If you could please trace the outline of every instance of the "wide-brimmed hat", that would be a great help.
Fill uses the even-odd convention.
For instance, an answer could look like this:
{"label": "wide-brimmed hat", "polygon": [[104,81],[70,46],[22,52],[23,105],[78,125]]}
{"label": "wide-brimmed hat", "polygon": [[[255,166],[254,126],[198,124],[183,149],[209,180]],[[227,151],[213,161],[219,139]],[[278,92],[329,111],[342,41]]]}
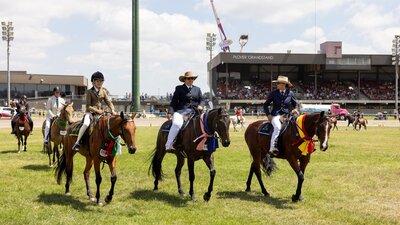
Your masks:
{"label": "wide-brimmed hat", "polygon": [[187,71],[189,72],[185,72],[185,74],[181,76],[179,76],[179,80],[182,82],[184,82],[186,78],[187,78],[193,77],[195,81],[196,78],[197,79],[198,76],[194,75],[191,71]]}
{"label": "wide-brimmed hat", "polygon": [[274,80],[271,82],[278,83],[284,83],[288,85],[290,86],[288,87],[293,87],[293,86],[289,80],[288,77],[279,75],[277,79],[278,80]]}

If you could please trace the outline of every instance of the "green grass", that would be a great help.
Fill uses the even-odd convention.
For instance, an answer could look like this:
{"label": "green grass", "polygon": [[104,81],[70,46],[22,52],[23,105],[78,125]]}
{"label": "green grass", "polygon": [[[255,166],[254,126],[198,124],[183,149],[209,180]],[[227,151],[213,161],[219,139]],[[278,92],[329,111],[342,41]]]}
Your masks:
{"label": "green grass", "polygon": [[[244,192],[251,159],[243,138],[243,132],[231,132],[232,145],[228,148],[219,148],[215,154],[216,174],[214,189],[210,202],[203,202],[202,197],[207,188],[209,177],[209,173],[203,161],[197,161],[195,165],[195,192],[200,201],[194,202],[187,197],[179,197],[174,176],[175,156],[167,153],[163,166],[166,177],[159,185],[159,192],[153,192],[153,178],[147,174],[149,164],[147,160],[154,147],[158,127],[138,127],[137,132],[137,153],[133,155],[128,154],[126,148],[122,155],[118,156],[117,169],[118,178],[112,203],[101,207],[94,205],[87,200],[83,178],[84,158],[76,154],[73,182],[71,186],[72,196],[64,196],[64,177],[62,185],[57,185],[53,170],[49,168],[47,156],[41,153],[41,136],[38,131],[28,139],[28,151],[16,154],[17,142],[5,129],[0,130],[0,204],[0,224],[204,224],[368,224],[400,224],[400,151],[399,127],[369,127],[367,131],[355,131],[342,127],[331,133],[330,146],[326,152],[317,151],[312,157],[306,172],[303,187],[304,202],[291,203],[291,196],[295,191],[297,178],[285,160],[276,160],[279,168],[270,178],[262,177],[271,196],[267,198],[262,196],[257,180],[253,177],[252,192],[248,193]],[[109,169],[105,167],[102,171],[103,181],[101,188],[102,200],[108,192],[110,181]],[[182,173],[182,181],[184,189],[188,193],[189,184],[186,163]],[[91,181],[93,191],[95,191],[94,172],[92,172]]]}

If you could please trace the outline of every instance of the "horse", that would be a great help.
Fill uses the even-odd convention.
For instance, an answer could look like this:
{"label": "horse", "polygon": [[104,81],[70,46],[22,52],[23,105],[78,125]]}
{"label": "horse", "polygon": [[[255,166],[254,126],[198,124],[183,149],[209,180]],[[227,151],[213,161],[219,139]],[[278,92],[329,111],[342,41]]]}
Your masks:
{"label": "horse", "polygon": [[[282,128],[278,143],[280,149],[284,148],[284,152],[280,151],[280,153],[277,157],[282,159],[286,159],[296,174],[298,179],[296,192],[292,197],[292,201],[295,202],[303,200],[302,194],[302,186],[304,179],[305,170],[310,160],[311,154],[314,149],[313,136],[317,135],[320,145],[320,150],[325,151],[328,149],[328,142],[331,126],[329,119],[324,113],[324,110],[319,113],[307,114],[303,115],[303,126],[298,124],[290,118],[284,123],[288,123],[286,129]],[[259,134],[259,128],[265,123],[270,123],[265,120],[259,120],[249,125],[245,132],[245,140],[247,144],[253,160],[246,184],[246,192],[251,192],[251,182],[253,174],[255,173],[261,188],[262,192],[266,198],[270,196],[263,184],[261,176],[260,167],[261,165],[264,172],[269,176],[275,169],[276,165],[269,153],[270,143],[270,136]],[[298,148],[299,144],[305,144],[308,149],[303,149],[303,152]],[[301,132],[305,136],[299,135]]]}
{"label": "horse", "polygon": [[[134,120],[136,113],[130,116],[126,115],[122,111],[120,115],[112,116],[102,116],[95,124],[93,131],[89,136],[88,144],[81,144],[79,151],[79,153],[86,158],[86,165],[84,171],[84,178],[86,185],[87,196],[89,197],[90,201],[95,201],[99,207],[103,205],[100,200],[100,185],[102,181],[102,177],[100,171],[100,166],[101,162],[105,162],[108,164],[111,174],[111,186],[108,194],[105,199],[105,203],[110,203],[113,197],[115,184],[117,179],[116,168],[116,161],[115,152],[117,151],[119,144],[119,136],[123,139],[128,148],[129,154],[134,154],[136,151],[135,137],[136,127]],[[72,129],[81,121],[77,121],[70,126],[64,140],[64,150],[61,156],[60,163],[56,168],[55,173],[57,177],[57,183],[61,185],[62,175],[66,173],[65,195],[71,195],[69,188],[72,181],[73,169],[73,158],[76,152],[71,148],[76,141],[77,137],[72,135]],[[94,199],[89,183],[90,169],[94,165],[96,180],[96,199]],[[100,154],[101,148],[114,151],[113,153],[104,158]],[[106,144],[110,147],[108,148],[104,145]]]}
{"label": "horse", "polygon": [[330,119],[330,121],[333,126],[332,131],[336,128],[337,131],[338,129],[337,124],[337,120],[336,116],[332,116],[328,118]]}
{"label": "horse", "polygon": [[28,115],[27,115],[25,106],[21,106],[19,115],[17,119],[16,118],[16,123],[13,129],[14,129],[16,138],[17,136],[18,142],[18,153],[20,153],[21,147],[21,142],[23,145],[23,151],[27,151],[27,147],[26,146],[28,137],[29,137],[31,130],[31,128],[29,124]]}
{"label": "horse", "polygon": [[[354,124],[354,129],[355,129],[359,131],[361,130],[361,126],[363,126],[366,131],[367,127],[366,124],[368,123],[367,119],[363,118],[359,118]],[[357,128],[358,125],[358,129]]]}
{"label": "horse", "polygon": [[[209,142],[213,142],[215,145],[216,140],[215,133],[219,135],[223,147],[228,147],[230,144],[229,130],[230,120],[229,116],[224,109],[219,108],[217,109],[213,109],[206,113],[200,116],[196,116],[188,122],[187,126],[178,134],[177,141],[175,145],[176,150],[168,151],[171,153],[175,154],[177,158],[177,164],[175,168],[175,174],[179,195],[184,196],[185,194],[182,188],[180,177],[182,168],[186,157],[188,166],[190,186],[189,193],[193,201],[197,200],[194,190],[193,184],[195,179],[194,166],[196,160],[203,159],[210,172],[210,179],[208,187],[208,191],[204,194],[203,198],[205,201],[209,201],[213,187],[214,179],[216,172],[214,165],[213,149],[208,148],[208,152],[204,150],[197,145],[203,141],[208,137],[213,136]],[[163,123],[159,130],[156,143],[156,147],[152,154],[152,159],[149,171],[151,169],[154,180],[154,191],[158,190],[158,181],[163,179],[162,162],[166,153],[165,144],[168,136],[168,132],[164,132],[163,127],[172,122],[170,120]],[[202,132],[201,123],[203,123],[205,128]]]}
{"label": "horse", "polygon": [[244,129],[244,124],[246,120],[245,117],[242,116],[240,120],[238,122],[238,120],[237,116],[230,116],[230,119],[232,124],[234,128],[235,133],[236,132],[238,131],[236,127],[239,125],[240,125],[240,129]]}
{"label": "horse", "polygon": [[354,128],[354,125],[355,117],[349,114],[349,116],[348,114],[345,118],[346,121],[347,119],[348,123],[347,127],[349,127],[350,124],[352,124]]}
{"label": "horse", "polygon": [[[52,121],[49,132],[49,141],[47,145],[44,143],[43,148],[48,155],[49,161],[49,166],[52,168],[55,162],[55,158],[57,158],[57,164],[59,164],[59,160],[60,154],[59,149],[61,149],[63,140],[67,132],[68,126],[73,123],[72,117],[74,109],[73,108],[73,103],[68,103],[62,106],[60,113],[60,116],[58,116]],[[43,138],[45,135],[45,127],[46,121],[44,121],[42,125],[42,132]],[[51,142],[55,143],[52,150]],[[53,157],[51,161],[51,154],[53,154]]]}

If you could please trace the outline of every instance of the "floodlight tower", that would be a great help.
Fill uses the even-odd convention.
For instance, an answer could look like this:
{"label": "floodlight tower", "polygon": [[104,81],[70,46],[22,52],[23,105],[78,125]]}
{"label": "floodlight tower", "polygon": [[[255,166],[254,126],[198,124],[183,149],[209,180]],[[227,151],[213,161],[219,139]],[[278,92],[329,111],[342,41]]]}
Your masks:
{"label": "floodlight tower", "polygon": [[12,26],[12,22],[1,22],[2,28],[2,40],[7,42],[7,103],[9,107],[11,98],[10,93],[10,78],[9,59],[10,53],[9,49],[10,45],[10,41],[13,41],[14,37],[13,38],[14,33],[13,31],[14,27]]}
{"label": "floodlight tower", "polygon": [[216,34],[214,33],[207,33],[206,42],[206,50],[208,50],[210,55],[208,69],[208,80],[210,91],[209,96],[211,103],[212,101],[212,77],[211,73],[212,67],[212,54],[214,47],[216,43]]}
{"label": "floodlight tower", "polygon": [[398,70],[400,54],[400,35],[395,35],[395,37],[392,42],[392,63],[395,67],[395,113],[397,119],[398,117],[399,110],[398,107],[398,78],[399,80]]}

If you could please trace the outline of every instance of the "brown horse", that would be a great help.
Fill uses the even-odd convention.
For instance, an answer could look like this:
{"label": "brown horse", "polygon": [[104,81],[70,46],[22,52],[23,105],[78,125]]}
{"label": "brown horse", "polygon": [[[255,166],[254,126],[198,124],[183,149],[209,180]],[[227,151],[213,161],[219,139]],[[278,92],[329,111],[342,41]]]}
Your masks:
{"label": "brown horse", "polygon": [[[363,118],[359,118],[359,119],[355,121],[354,125],[354,129],[359,130],[357,131],[360,131],[362,126],[363,126],[366,131],[367,127],[366,124],[368,124],[368,123],[367,119]],[[358,125],[358,129],[357,128]]]}
{"label": "brown horse", "polygon": [[[203,150],[196,150],[203,134],[206,138],[218,134],[224,147],[228,147],[230,143],[229,131],[230,119],[225,110],[220,108],[218,109],[213,109],[202,116],[195,116],[180,133],[177,138],[179,144],[175,145],[176,150],[172,151],[177,157],[177,164],[175,168],[175,175],[178,187],[178,191],[181,196],[185,195],[180,182],[181,170],[184,164],[184,158],[187,156],[190,185],[189,193],[192,200],[196,201],[197,199],[194,193],[193,183],[195,178],[194,169],[194,162],[202,158],[210,172],[210,180],[207,192],[204,194],[203,198],[206,202],[210,199],[213,188],[213,184],[216,171],[214,167],[213,156],[213,149]],[[152,173],[155,179],[154,184],[154,190],[158,190],[158,182],[163,178],[162,166],[162,162],[166,153],[165,144],[169,133],[163,131],[163,127],[172,121],[166,121],[161,127],[158,133],[156,147],[153,153],[151,166]],[[202,132],[200,123],[204,124],[206,134]],[[213,142],[218,140],[210,138],[208,142]],[[203,121],[202,118],[206,118]]]}
{"label": "brown horse", "polygon": [[[49,166],[53,168],[53,166],[57,157],[57,164],[59,164],[59,160],[60,154],[59,149],[61,149],[63,140],[69,126],[73,122],[72,117],[74,109],[73,108],[73,103],[68,103],[62,106],[60,113],[60,116],[57,117],[52,121],[49,132],[49,141],[47,145],[44,143],[43,148],[48,155],[49,161]],[[44,138],[45,132],[45,125],[46,121],[44,121],[42,125],[42,134]],[[54,144],[53,149],[51,142],[55,143]],[[51,158],[51,154],[53,154],[52,161]]]}
{"label": "brown horse", "polygon": [[21,148],[21,144],[22,142],[23,146],[25,152],[27,149],[26,144],[27,146],[27,141],[29,134],[30,136],[31,128],[29,124],[28,116],[26,112],[25,106],[21,106],[19,116],[16,120],[16,123],[14,127],[15,135],[17,137],[18,141],[18,153],[20,153]]}
{"label": "brown horse", "polygon": [[[123,139],[128,148],[129,153],[133,155],[136,151],[135,140],[135,135],[136,127],[134,119],[136,113],[131,116],[125,115],[121,111],[121,114],[117,116],[107,116],[101,117],[99,121],[95,124],[93,132],[89,136],[88,144],[81,144],[80,147],[79,153],[86,158],[86,166],[84,170],[84,179],[85,179],[87,195],[91,201],[95,201],[89,183],[89,179],[91,167],[94,166],[96,177],[96,199],[97,205],[101,206],[102,204],[100,200],[100,185],[102,181],[102,177],[100,171],[100,164],[102,161],[108,164],[111,174],[111,187],[108,194],[105,199],[105,203],[110,203],[113,197],[115,184],[117,179],[116,170],[116,161],[115,152],[118,145],[119,135]],[[65,172],[66,178],[65,191],[66,195],[70,195],[70,191],[69,188],[72,181],[73,167],[73,158],[76,152],[72,150],[72,146],[76,141],[77,137],[71,134],[72,128],[79,122],[76,122],[70,126],[67,134],[64,139],[64,150],[61,159],[60,164],[56,167],[57,183],[61,183],[62,176]],[[100,150],[107,148],[105,145],[111,146],[113,153],[105,157],[100,156]]]}
{"label": "brown horse", "polygon": [[337,131],[338,129],[337,124],[337,120],[336,116],[333,116],[329,117],[330,121],[333,126],[332,130],[334,130],[336,128]]}
{"label": "brown horse", "polygon": [[[328,117],[324,115],[324,110],[320,113],[307,114],[303,121],[303,128],[294,121],[289,118],[287,128],[282,130],[280,141],[277,142],[280,149],[284,149],[277,158],[286,159],[298,177],[298,182],[296,192],[292,197],[292,201],[296,202],[303,199],[301,195],[302,188],[302,184],[304,180],[304,175],[306,167],[310,160],[311,155],[310,151],[302,153],[298,148],[298,144],[305,143],[311,144],[313,148],[313,142],[312,138],[317,135],[320,145],[320,150],[324,151],[328,149],[328,141],[331,125]],[[268,176],[275,168],[275,163],[268,153],[270,146],[270,136],[266,135],[262,135],[258,133],[260,126],[267,121],[264,120],[260,120],[249,125],[245,133],[245,139],[253,159],[250,169],[249,175],[246,183],[247,185],[246,191],[251,191],[251,181],[254,172],[261,187],[262,193],[266,196],[270,196],[263,184],[261,177],[260,164]],[[306,134],[303,138],[300,138],[299,132]]]}

